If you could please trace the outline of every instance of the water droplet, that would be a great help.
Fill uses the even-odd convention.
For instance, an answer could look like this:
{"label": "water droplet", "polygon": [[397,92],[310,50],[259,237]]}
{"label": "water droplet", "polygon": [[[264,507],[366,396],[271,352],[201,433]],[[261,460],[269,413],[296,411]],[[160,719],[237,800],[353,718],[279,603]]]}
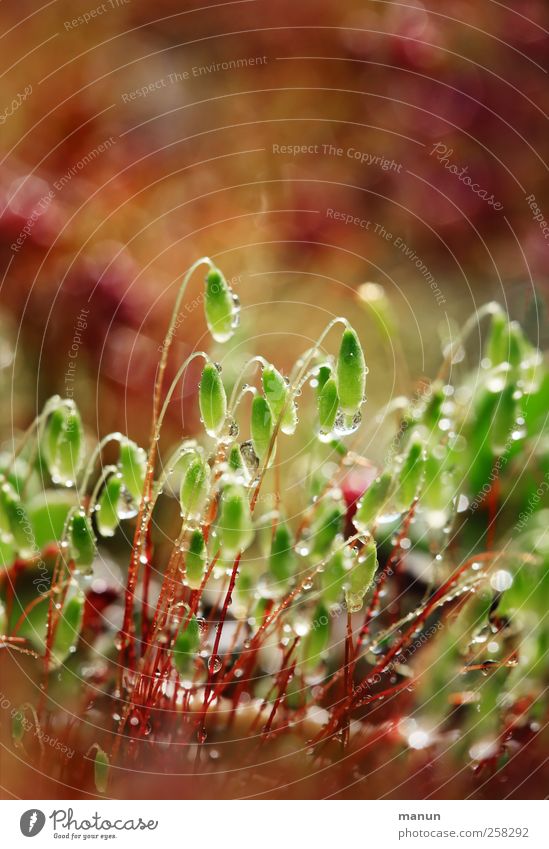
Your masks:
{"label": "water droplet", "polygon": [[241,454],[251,477],[254,477],[259,467],[259,459],[255,452],[251,441],[244,441],[240,446]]}
{"label": "water droplet", "polygon": [[221,670],[222,664],[221,658],[217,655],[212,655],[209,659],[208,666],[208,670],[211,675],[216,674]]}
{"label": "water droplet", "polygon": [[339,411],[336,418],[333,431],[336,436],[344,436],[352,434],[359,428],[362,418],[360,411],[351,416],[347,415],[343,411]]}
{"label": "water droplet", "polygon": [[511,587],[513,583],[513,576],[507,570],[498,570],[491,576],[490,583],[492,588],[498,592],[503,592]]}
{"label": "water droplet", "polygon": [[266,573],[259,577],[257,585],[257,590],[261,598],[268,599],[275,599],[281,597],[284,593],[285,590],[283,582],[278,582],[270,573]]}

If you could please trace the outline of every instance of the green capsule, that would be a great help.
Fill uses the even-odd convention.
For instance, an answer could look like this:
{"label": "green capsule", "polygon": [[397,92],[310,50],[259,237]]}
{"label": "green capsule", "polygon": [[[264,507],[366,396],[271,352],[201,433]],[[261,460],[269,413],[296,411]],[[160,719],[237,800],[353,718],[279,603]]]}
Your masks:
{"label": "green capsule", "polygon": [[51,415],[45,428],[44,441],[44,455],[53,481],[69,486],[73,485],[82,466],[84,458],[84,448],[83,425],[78,411],[74,405],[58,407]]}
{"label": "green capsule", "polygon": [[273,422],[276,423],[282,414],[280,428],[283,433],[290,435],[294,433],[297,425],[297,411],[294,401],[290,399],[290,388],[285,379],[274,366],[270,365],[263,368],[262,380],[265,397],[271,411]]}
{"label": "green capsule", "polygon": [[372,539],[367,544],[348,573],[347,584],[345,591],[345,599],[348,610],[351,614],[357,612],[362,608],[364,598],[373,583],[378,565],[376,542]]}
{"label": "green capsule", "polygon": [[68,414],[68,406],[63,404],[54,409],[48,419],[45,427],[41,447],[43,455],[51,475],[54,475],[53,470],[56,464],[58,444],[65,426],[65,421]]}
{"label": "green capsule", "polygon": [[256,596],[257,577],[255,568],[250,568],[247,564],[243,564],[239,569],[238,581],[236,582],[235,591],[236,597],[238,598],[241,609],[245,611],[249,610]]}
{"label": "green capsule", "polygon": [[337,384],[340,407],[344,413],[351,416],[359,411],[364,399],[367,370],[363,353],[357,334],[352,328],[348,328],[343,332],[337,363]]}
{"label": "green capsule", "polygon": [[96,541],[93,532],[90,520],[84,511],[80,510],[74,514],[70,520],[69,527],[69,543],[70,555],[76,566],[82,569],[89,570],[93,563],[96,552]]}
{"label": "green capsule", "polygon": [[147,456],[145,451],[134,442],[128,439],[124,439],[120,444],[119,467],[122,478],[123,485],[134,500],[139,501],[141,498],[144,490],[147,467]]}
{"label": "green capsule", "polygon": [[[428,450],[425,459],[425,467],[424,484],[422,494],[422,504],[426,509],[438,512],[447,510],[456,494],[454,490],[453,477],[448,468],[448,450],[446,446],[433,450]],[[439,452],[444,452],[441,459]]]}
{"label": "green capsule", "polygon": [[370,484],[359,501],[353,522],[359,533],[365,533],[370,530],[373,522],[386,508],[386,504],[393,481],[392,474],[388,472],[384,472]]}
{"label": "green capsule", "polygon": [[323,434],[328,434],[332,431],[336,418],[339,406],[339,396],[336,381],[330,377],[325,382],[322,388],[317,395],[317,403],[320,431]]}
{"label": "green capsule", "polygon": [[122,476],[118,473],[110,476],[104,485],[97,501],[95,514],[96,518],[96,527],[102,537],[113,537],[120,521],[119,511],[123,488]]}
{"label": "green capsule", "polygon": [[324,604],[321,601],[316,608],[313,615],[313,620],[310,629],[303,639],[302,648],[302,657],[305,668],[310,670],[318,667],[322,660],[322,657],[328,646],[330,635],[330,616]]}
{"label": "green capsule", "polygon": [[174,666],[180,675],[187,674],[192,667],[200,647],[200,628],[196,618],[193,614],[190,619],[185,618],[181,628],[174,642],[173,657]]}
{"label": "green capsule", "polygon": [[185,571],[187,583],[192,589],[199,589],[204,575],[206,560],[206,547],[203,532],[199,529],[194,529],[191,535],[185,559]]}
{"label": "green capsule", "polygon": [[282,584],[287,584],[289,580],[294,574],[296,560],[296,556],[293,548],[294,544],[293,534],[285,522],[278,524],[273,535],[269,560],[269,571],[276,581]]}
{"label": "green capsule", "polygon": [[78,642],[83,620],[84,604],[84,594],[78,590],[73,596],[66,601],[62,613],[57,622],[52,649],[51,666],[56,667],[63,663],[66,659],[74,650]]}
{"label": "green capsule", "polygon": [[61,437],[58,444],[57,461],[57,478],[66,485],[73,483],[82,467],[84,458],[84,448],[83,427],[79,412],[75,409],[69,411]]}
{"label": "green capsule", "polygon": [[310,528],[310,533],[309,540],[311,548],[311,553],[317,556],[322,557],[327,554],[336,537],[343,530],[343,522],[346,512],[342,503],[330,500],[322,503],[317,510]]}
{"label": "green capsule", "polygon": [[199,387],[199,404],[201,417],[207,433],[214,438],[219,436],[224,427],[227,413],[227,400],[225,391],[219,371],[213,363],[209,362],[204,367]]}
{"label": "green capsule", "polygon": [[518,413],[518,404],[515,397],[516,387],[513,382],[508,381],[504,388],[495,392],[484,390],[480,391],[475,401],[474,410],[471,422],[471,431],[469,439],[471,450],[477,454],[486,453],[487,457],[496,454],[503,454],[512,445],[512,437]]}
{"label": "green capsule", "polygon": [[509,320],[504,313],[496,313],[493,317],[486,345],[485,353],[493,368],[506,362],[513,368],[519,367],[531,348],[518,322]]}
{"label": "green capsule", "polygon": [[220,540],[223,556],[230,557],[248,548],[254,537],[251,512],[247,492],[243,486],[236,484],[231,484],[222,491],[218,527],[218,533]]}
{"label": "green capsule", "polygon": [[335,551],[325,566],[321,575],[322,597],[325,603],[329,606],[337,605],[340,601],[343,591],[343,587],[348,575],[348,559],[344,550],[339,549]]}
{"label": "green capsule", "polygon": [[98,746],[96,753],[94,763],[94,776],[95,786],[98,793],[105,794],[108,786],[110,771],[110,763],[108,755],[100,748]]}
{"label": "green capsule", "polygon": [[467,453],[463,461],[464,469],[468,471],[469,484],[473,493],[478,494],[488,482],[492,470],[495,457],[492,442],[491,432],[496,413],[499,398],[498,394],[489,391],[482,387],[475,400],[471,416],[467,424],[468,428],[467,437]]}
{"label": "green capsule", "polygon": [[17,556],[17,552],[13,543],[13,537],[5,537],[0,535],[0,569],[6,569],[12,566]]}
{"label": "green capsule", "polygon": [[493,367],[508,361],[508,320],[506,314],[502,311],[498,311],[492,315],[490,328],[485,347],[485,355]]}
{"label": "green capsule", "polygon": [[405,458],[399,475],[398,482],[395,494],[395,501],[397,508],[402,511],[409,509],[418,493],[422,483],[424,473],[425,459],[425,455],[423,443],[420,438],[417,436],[412,438],[408,452]]}
{"label": "green capsule", "polygon": [[517,321],[511,321],[508,326],[508,346],[507,359],[512,368],[519,368],[523,360],[528,354],[530,346],[525,338],[521,327]]}
{"label": "green capsule", "polygon": [[0,487],[0,510],[1,522],[5,529],[5,542],[13,544],[22,560],[29,559],[39,553],[31,524],[26,510],[18,494],[10,484],[5,481]]}
{"label": "green capsule", "polygon": [[25,459],[19,456],[14,459],[13,455],[9,452],[0,452],[0,478],[5,478],[13,487],[18,493],[30,488],[34,492],[38,487],[38,476],[34,467],[29,464]]}
{"label": "green capsule", "polygon": [[228,341],[233,334],[238,322],[238,305],[228,284],[220,270],[214,267],[206,276],[205,281],[206,285],[205,294],[205,315],[209,330],[215,340],[221,343]]}
{"label": "green capsule", "polygon": [[431,394],[422,417],[423,423],[428,430],[432,431],[436,429],[442,417],[442,409],[445,399],[444,391],[441,384],[437,383],[431,387]]}
{"label": "green capsule", "polygon": [[254,450],[258,458],[262,461],[266,456],[269,448],[273,430],[273,419],[271,411],[266,399],[260,395],[255,395],[252,402],[251,421],[251,436]]}
{"label": "green capsule", "polygon": [[319,367],[317,377],[317,394],[319,394],[327,381],[332,375],[332,369],[330,365],[325,364]]}
{"label": "green capsule", "polygon": [[12,485],[2,476],[0,479],[1,483],[0,494],[0,538],[4,538],[7,540],[12,537],[11,529],[9,501],[18,498],[17,494]]}
{"label": "green capsule", "polygon": [[234,443],[231,447],[228,453],[227,464],[230,471],[241,478],[244,482],[248,482],[250,478],[250,474],[243,457],[239,443]]}
{"label": "green capsule", "polygon": [[209,494],[210,482],[210,468],[208,464],[196,451],[188,465],[181,484],[180,493],[180,501],[182,513],[191,516],[195,516],[199,514],[202,509]]}
{"label": "green capsule", "polygon": [[511,447],[513,439],[512,435],[516,428],[516,421],[518,413],[518,405],[515,397],[516,389],[515,385],[511,383],[504,388],[499,395],[489,436],[493,450],[497,454],[503,454]]}
{"label": "green capsule", "polygon": [[14,714],[12,718],[11,729],[13,742],[17,746],[21,744],[25,733],[25,720],[24,713],[18,709]]}

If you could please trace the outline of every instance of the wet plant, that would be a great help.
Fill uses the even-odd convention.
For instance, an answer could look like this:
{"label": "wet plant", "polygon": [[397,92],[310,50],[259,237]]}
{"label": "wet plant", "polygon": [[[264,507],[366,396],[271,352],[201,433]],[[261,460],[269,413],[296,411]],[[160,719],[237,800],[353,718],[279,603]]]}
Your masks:
{"label": "wet plant", "polygon": [[[334,318],[286,376],[260,355],[253,355],[229,386],[220,367],[205,351],[194,352],[180,365],[172,383],[165,387],[166,367],[188,281],[204,265],[204,312],[214,343],[227,344],[239,323],[239,303],[220,269],[204,257],[184,275],[161,353],[154,394],[150,442],[146,450],[116,431],[91,445],[74,400],[52,397],[12,451],[2,456],[0,495],[0,555],[2,562],[1,640],[5,650],[25,657],[40,693],[35,703],[18,709],[12,730],[13,744],[43,760],[47,746],[37,750],[20,717],[29,711],[42,732],[54,729],[82,754],[82,782],[108,795],[117,767],[213,773],[212,754],[252,769],[261,749],[297,739],[313,765],[338,762],[378,725],[390,722],[393,744],[409,750],[447,748],[459,764],[472,763],[479,771],[499,768],[533,734],[545,711],[549,542],[543,497],[549,488],[548,372],[542,356],[500,306],[492,302],[476,313],[446,349],[438,376],[377,412],[366,403],[368,365],[360,339],[346,317]],[[161,442],[163,418],[178,386],[193,361],[202,360],[197,400],[203,432],[165,450]],[[124,589],[105,601],[104,556],[131,539]],[[471,333],[481,328],[485,339],[479,364],[469,369],[465,354]],[[365,447],[374,428],[385,434],[383,459],[368,457]],[[292,439],[300,449],[291,464],[276,461]],[[74,718],[88,713],[94,717],[80,729]],[[58,775],[70,766],[60,761]]]}

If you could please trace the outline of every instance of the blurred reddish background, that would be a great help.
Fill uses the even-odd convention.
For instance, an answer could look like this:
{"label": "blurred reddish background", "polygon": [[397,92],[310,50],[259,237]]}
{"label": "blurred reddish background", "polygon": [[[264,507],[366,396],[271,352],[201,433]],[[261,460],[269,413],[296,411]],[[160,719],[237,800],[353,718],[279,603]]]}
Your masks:
{"label": "blurred reddish background", "polygon": [[[141,440],[149,430],[150,391],[163,332],[181,274],[201,254],[214,256],[241,295],[245,328],[260,337],[265,354],[294,355],[291,340],[281,353],[278,330],[290,335],[299,350],[330,313],[354,309],[343,304],[366,279],[382,285],[401,323],[403,344],[414,375],[425,371],[438,354],[437,327],[462,318],[488,298],[505,299],[516,316],[524,319],[535,290],[546,296],[548,239],[533,214],[549,217],[546,114],[549,108],[547,76],[549,10],[542,0],[527,0],[514,10],[494,2],[409,3],[317,0],[314,4],[249,0],[184,8],[174,0],[55,2],[41,7],[26,0],[1,7],[1,83],[0,241],[2,322],[12,353],[2,352],[2,390],[21,425],[51,392],[67,392],[66,368],[81,310],[86,310],[72,388],[91,426],[101,431],[124,427]],[[199,341],[205,329],[201,310],[190,307],[180,327],[175,362]],[[193,409],[182,401],[171,412],[174,432],[192,424]],[[394,371],[393,356],[383,359],[365,322],[367,354]],[[394,380],[379,369],[371,389],[381,397]],[[191,286],[189,300],[200,298],[200,277]],[[183,395],[192,397],[193,375]],[[478,190],[466,184],[463,174],[470,175]]]}

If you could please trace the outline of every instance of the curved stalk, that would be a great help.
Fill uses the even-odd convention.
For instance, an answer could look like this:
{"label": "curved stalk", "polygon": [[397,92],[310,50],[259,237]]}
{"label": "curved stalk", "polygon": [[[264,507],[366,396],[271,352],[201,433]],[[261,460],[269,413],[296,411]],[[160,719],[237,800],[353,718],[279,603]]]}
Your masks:
{"label": "curved stalk", "polygon": [[249,359],[243,367],[236,381],[235,382],[232,390],[228,407],[230,414],[234,414],[234,411],[238,402],[237,399],[243,378],[251,365],[260,364],[264,367],[269,365],[268,361],[260,355],[256,355]]}
{"label": "curved stalk", "polygon": [[163,405],[157,418],[157,423],[153,435],[153,442],[157,443],[159,438],[161,429],[166,412],[176,387],[179,381],[190,364],[193,360],[202,356],[207,363],[210,359],[206,353],[201,350],[190,355],[179,368],[167,392]]}
{"label": "curved stalk", "polygon": [[[120,443],[124,438],[123,434],[117,431],[108,434],[100,440],[94,449],[82,474],[82,483],[80,489],[82,493],[82,497],[85,497],[93,471],[96,462],[105,447],[109,442],[114,441]],[[79,488],[77,483],[76,487],[77,495]],[[82,499],[79,495],[79,500],[82,501]]]}
{"label": "curved stalk", "polygon": [[475,312],[465,323],[456,340],[451,343],[442,363],[437,376],[438,381],[444,379],[448,372],[454,358],[456,352],[464,343],[471,333],[484,317],[504,312],[501,306],[496,302],[489,302]]}
{"label": "curved stalk", "polygon": [[109,476],[117,472],[117,467],[114,465],[108,465],[103,468],[102,472],[95,485],[91,495],[86,510],[87,517],[91,517],[92,514],[95,508],[96,502],[101,488]]}
{"label": "curved stalk", "polygon": [[160,397],[162,389],[164,376],[170,348],[177,329],[177,323],[178,315],[182,300],[190,280],[195,271],[202,265],[207,265],[210,269],[214,269],[214,264],[209,257],[202,257],[193,263],[186,272],[181,283],[173,308],[169,325],[162,346],[162,350],[155,383],[153,405],[153,416],[151,432],[153,436],[156,431],[158,410],[160,403]]}
{"label": "curved stalk", "polygon": [[43,431],[47,417],[53,413],[57,408],[65,405],[69,406],[73,406],[73,402],[69,399],[64,399],[57,395],[48,400],[40,414],[36,416],[32,423],[22,435],[13,453],[13,464],[25,446],[36,427],[38,431],[37,438],[38,444],[40,441],[40,437]]}

